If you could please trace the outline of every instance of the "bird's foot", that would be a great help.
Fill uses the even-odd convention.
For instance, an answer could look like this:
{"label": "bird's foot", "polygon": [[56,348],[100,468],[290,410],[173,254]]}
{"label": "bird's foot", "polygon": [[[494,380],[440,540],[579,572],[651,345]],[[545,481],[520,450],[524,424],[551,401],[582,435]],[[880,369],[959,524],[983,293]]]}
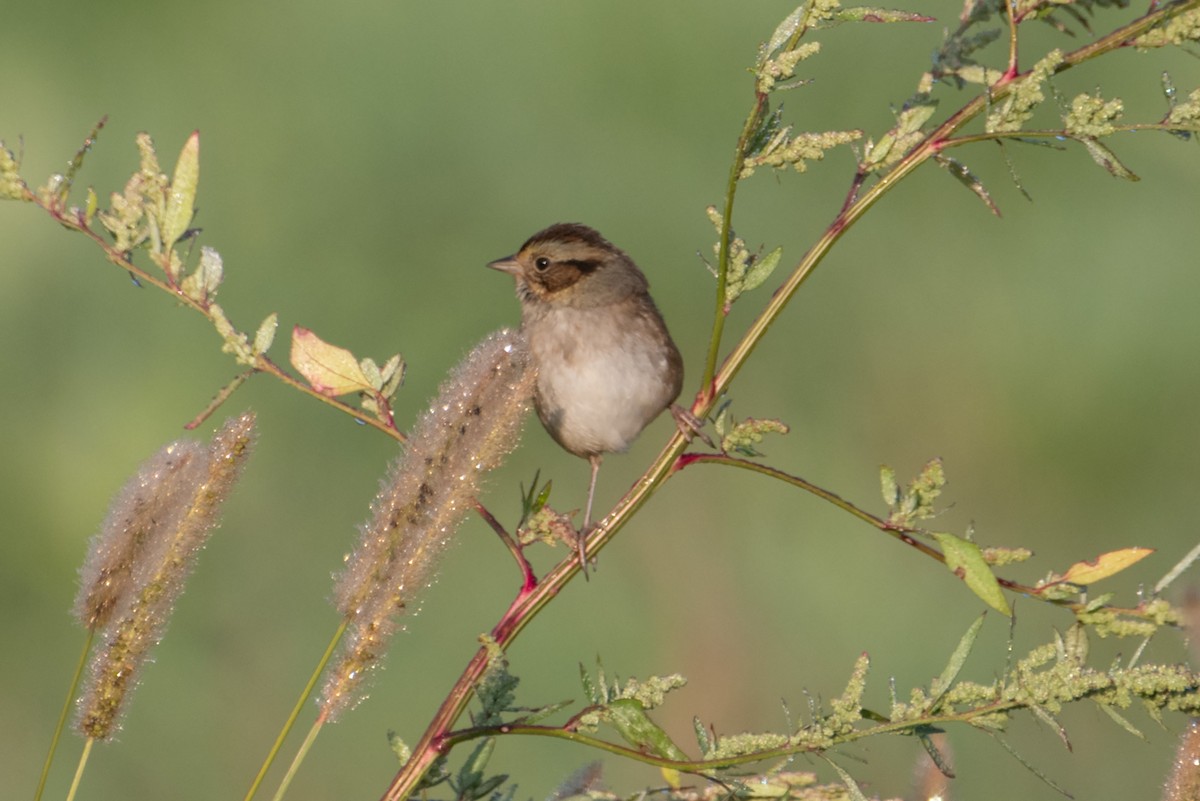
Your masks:
{"label": "bird's foot", "polygon": [[689,442],[698,437],[710,447],[716,450],[720,450],[712,439],[703,431],[704,421],[697,417],[688,410],[678,404],[671,404],[670,411],[680,432],[685,438]]}
{"label": "bird's foot", "polygon": [[588,571],[589,561],[586,551],[586,543],[587,535],[596,528],[594,525],[586,525],[576,532],[576,540],[575,542],[579,566],[586,580],[590,580]]}

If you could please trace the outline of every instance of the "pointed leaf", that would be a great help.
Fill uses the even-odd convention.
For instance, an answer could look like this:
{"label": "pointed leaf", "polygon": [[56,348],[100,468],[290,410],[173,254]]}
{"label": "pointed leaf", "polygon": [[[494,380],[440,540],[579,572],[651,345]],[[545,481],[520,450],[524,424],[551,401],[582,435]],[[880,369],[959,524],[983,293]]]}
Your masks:
{"label": "pointed leaf", "polygon": [[581,684],[585,695],[591,704],[598,704],[603,703],[604,699],[602,692],[598,689],[589,672],[581,662],[579,668]]}
{"label": "pointed leaf", "polygon": [[[223,279],[223,261],[218,251],[205,245],[201,250],[201,259],[194,272],[181,283],[181,290],[184,295],[203,304],[211,300],[216,293]],[[175,260],[178,254],[172,254],[172,264]]]}
{"label": "pointed leaf", "polygon": [[381,391],[387,397],[393,396],[403,381],[405,369],[405,365],[400,354],[393,354],[380,369],[380,373],[383,380]]}
{"label": "pointed leaf", "polygon": [[928,733],[918,730],[916,733],[920,742],[934,765],[943,776],[952,779],[957,777],[949,763]]}
{"label": "pointed leaf", "polygon": [[98,209],[98,197],[95,192],[93,187],[89,186],[86,192],[86,197],[84,217],[84,223],[85,227],[90,227]]}
{"label": "pointed leaf", "polygon": [[1116,177],[1138,182],[1141,178],[1124,166],[1112,151],[1095,139],[1083,137],[1080,141],[1084,144],[1094,161]]}
{"label": "pointed leaf", "polygon": [[263,320],[256,332],[254,343],[254,349],[256,353],[265,353],[270,347],[273,341],[278,325],[278,313],[271,313],[268,317]]}
{"label": "pointed leaf", "polygon": [[979,179],[963,164],[940,153],[935,159],[939,165],[946,169],[952,176],[965,186],[983,202],[994,215],[998,217],[1002,216],[998,207],[993,200],[989,192]]}
{"label": "pointed leaf", "polygon": [[1028,708],[1040,720],[1055,731],[1069,752],[1073,752],[1073,747],[1065,729],[1052,714],[1037,704],[1030,704]]}
{"label": "pointed leaf", "polygon": [[977,618],[960,640],[942,673],[935,681],[931,688],[935,697],[929,708],[932,713],[936,711],[942,699],[955,681],[973,646],[984,621],[985,613]]}
{"label": "pointed leaf", "polygon": [[1113,575],[1127,568],[1153,553],[1153,549],[1138,547],[1130,547],[1102,554],[1093,560],[1077,562],[1064,573],[1062,579],[1073,584],[1088,585]]}
{"label": "pointed leaf", "polygon": [[782,247],[777,247],[765,256],[752,262],[744,277],[743,291],[749,291],[761,285],[771,274],[779,264],[782,254]]}
{"label": "pointed leaf", "polygon": [[296,326],[293,331],[290,362],[308,381],[317,392],[332,397],[352,392],[369,391],[371,387],[362,372],[357,360],[350,351],[324,342],[311,330]]}
{"label": "pointed leaf", "polygon": [[9,199],[28,199],[29,191],[19,173],[19,165],[13,153],[0,140],[0,198]]}
{"label": "pointed leaf", "polygon": [[872,7],[851,7],[838,10],[835,15],[836,19],[840,21],[885,23],[904,22],[927,22],[936,21],[936,18],[916,13],[901,10]]}
{"label": "pointed leaf", "polygon": [[1099,707],[1115,722],[1127,731],[1140,739],[1145,740],[1145,735],[1120,714],[1109,704],[1099,703]]}
{"label": "pointed leaf", "polygon": [[786,17],[777,27],[766,46],[765,55],[772,53],[782,47],[795,32],[799,26],[808,8],[808,4],[804,3],[799,6]]}
{"label": "pointed leaf", "polygon": [[411,749],[394,729],[387,732],[387,738],[391,749],[396,756],[399,764],[403,765],[408,762],[412,755]]}
{"label": "pointed leaf", "polygon": [[1035,776],[1053,789],[1069,799],[1074,798],[1070,793],[1054,782],[1044,773],[1035,767],[1020,754],[1004,739],[997,734],[993,734],[993,738],[1015,759]]}
{"label": "pointed leaf", "polygon": [[819,752],[816,754],[822,757],[836,771],[847,790],[849,797],[854,801],[867,801],[863,792],[852,776],[837,764]]}
{"label": "pointed leaf", "polygon": [[495,747],[496,737],[489,737],[482,740],[473,750],[464,762],[458,772],[457,780],[459,787],[476,787],[482,778]]}
{"label": "pointed leaf", "polygon": [[900,490],[897,480],[895,470],[886,465],[882,465],[880,470],[881,484],[881,491],[885,504],[890,508],[894,507],[899,501],[900,497]]}
{"label": "pointed leaf", "polygon": [[530,709],[523,714],[513,719],[513,722],[522,725],[529,725],[539,722],[568,707],[572,706],[576,702],[573,700],[562,701]]}
{"label": "pointed leaf", "polygon": [[707,728],[698,716],[693,718],[693,729],[702,757],[706,757],[712,750],[714,746],[712,738]]}
{"label": "pointed leaf", "polygon": [[943,533],[932,533],[942,548],[947,567],[962,579],[975,594],[993,608],[1007,616],[1011,616],[1011,610],[1004,594],[995,576],[986,562],[978,546],[953,534]]}
{"label": "pointed leaf", "polygon": [[187,229],[194,215],[194,205],[199,177],[199,130],[192,132],[185,144],[177,161],[161,226],[161,233],[164,249],[170,249],[179,238]]}
{"label": "pointed leaf", "polygon": [[627,698],[613,701],[606,708],[604,718],[626,742],[643,752],[674,760],[685,761],[687,756],[669,737],[667,733],[649,718],[642,703],[635,699]]}

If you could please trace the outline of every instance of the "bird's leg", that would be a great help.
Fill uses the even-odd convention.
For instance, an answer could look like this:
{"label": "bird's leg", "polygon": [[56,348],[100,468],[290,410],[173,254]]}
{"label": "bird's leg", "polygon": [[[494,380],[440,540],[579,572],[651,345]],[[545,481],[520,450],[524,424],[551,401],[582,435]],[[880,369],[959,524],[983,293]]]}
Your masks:
{"label": "bird's leg", "polygon": [[678,404],[673,403],[670,407],[670,411],[680,432],[690,444],[693,438],[698,437],[708,445],[715,450],[720,450],[709,436],[703,431],[704,421],[697,417],[688,410]]}
{"label": "bird's leg", "polygon": [[586,537],[591,527],[591,515],[598,473],[602,459],[602,455],[596,454],[588,457],[591,468],[591,474],[583,524],[578,533],[577,546],[579,563],[586,580],[588,574],[587,570]]}

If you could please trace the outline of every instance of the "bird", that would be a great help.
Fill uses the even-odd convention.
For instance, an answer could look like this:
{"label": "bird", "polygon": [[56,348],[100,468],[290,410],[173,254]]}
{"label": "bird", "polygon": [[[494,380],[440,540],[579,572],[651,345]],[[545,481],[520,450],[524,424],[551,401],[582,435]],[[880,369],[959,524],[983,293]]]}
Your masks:
{"label": "bird", "polygon": [[588,460],[591,472],[583,523],[577,539],[578,559],[586,578],[585,538],[589,531],[598,473],[604,454],[624,452],[652,420],[673,404],[682,390],[683,360],[650,293],[648,280],[633,260],[594,229],[580,223],[556,223],[530,236],[514,254],[488,263],[488,267],[513,275],[532,365],[537,372],[533,402],[541,423],[554,440],[569,453]]}

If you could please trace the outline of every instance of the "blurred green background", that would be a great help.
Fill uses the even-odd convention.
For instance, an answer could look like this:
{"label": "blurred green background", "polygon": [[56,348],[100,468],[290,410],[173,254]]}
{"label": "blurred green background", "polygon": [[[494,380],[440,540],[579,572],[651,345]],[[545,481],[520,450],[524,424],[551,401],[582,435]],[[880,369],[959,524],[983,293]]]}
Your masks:
{"label": "blurred green background", "polygon": [[[401,350],[411,366],[396,408],[402,425],[414,419],[448,368],[486,332],[519,320],[510,280],[482,268],[552,221],[594,224],[642,264],[686,358],[693,393],[710,327],[712,282],[696,252],[709,256],[713,234],[703,208],[720,200],[734,141],[751,98],[748,67],[789,3],[524,2],[499,4],[369,3],[24,3],[4,10],[0,70],[0,138],[22,151],[31,184],[60,169],[101,114],[110,118],[80,180],[107,195],[136,168],[135,132],[150,131],[169,166],[192,128],[203,131],[198,224],[227,267],[221,301],[234,323],[250,331],[272,310],[280,313],[279,360],[293,324],[376,359]],[[1006,215],[1000,221],[941,171],[928,166],[884,200],[836,248],[737,380],[733,413],[783,418],[793,433],[763,445],[771,461],[877,511],[879,463],[911,477],[930,456],[944,457],[951,482],[941,527],[960,532],[973,522],[981,542],[1034,547],[1036,563],[1004,571],[1023,581],[1126,544],[1159,551],[1110,585],[1130,602],[1194,545],[1200,448],[1196,230],[1200,169],[1196,144],[1144,132],[1114,145],[1142,182],[1113,180],[1075,146],[1061,152],[1012,146],[1006,152],[1034,203],[1020,196],[995,145],[955,152],[986,181]],[[889,676],[902,689],[929,681],[983,605],[938,566],[821,502],[754,477],[699,466],[676,477],[602,555],[592,582],[575,582],[523,635],[510,655],[526,705],[580,697],[578,662],[629,677],[680,671],[692,679],[659,718],[684,743],[696,714],[723,733],[787,727],[814,699],[836,696],[862,650],[874,660],[867,702],[886,708]],[[124,479],[207,403],[236,370],[205,322],[151,289],[137,290],[82,237],[68,235],[33,207],[0,204],[0,337],[3,341],[2,476],[0,797],[30,798],[82,637],[67,615],[86,543]],[[336,624],[328,579],[352,543],[395,444],[264,377],[240,389],[226,409],[259,412],[260,446],[135,696],[118,741],[95,750],[81,798],[239,799]],[[377,798],[396,768],[384,732],[415,740],[477,643],[510,601],[519,577],[495,537],[473,518],[374,684],[371,699],[321,736],[288,798]],[[825,52],[802,67],[816,82],[785,97],[799,129],[887,128],[959,7],[944,0],[908,4],[941,20],[924,26],[846,26],[820,35]],[[1063,713],[1075,750],[1069,755],[1051,730],[1021,718],[1009,740],[1077,798],[1156,798],[1184,720],[1168,715],[1165,731],[1134,709],[1148,743],[1128,735],[1091,705]],[[760,174],[741,188],[738,233],[795,261],[841,205],[854,162],[844,149],[801,176]],[[1054,82],[1065,96],[1095,88],[1126,97],[1131,120],[1160,118],[1159,72],[1167,68],[1184,91],[1200,83],[1196,60],[1177,53],[1121,53]],[[515,520],[518,484],[540,467],[562,509],[582,504],[587,469],[533,425],[485,500],[505,522]],[[957,799],[1059,797],[981,733],[952,729]],[[548,740],[501,740],[492,765],[518,780],[517,798],[541,798],[595,753]],[[872,794],[905,796],[919,745],[896,738],[871,740],[839,756]],[[611,504],[651,460],[671,428],[660,419],[628,455],[608,459],[598,501]],[[965,674],[986,682],[1003,669],[1008,626],[994,614]],[[1048,639],[1070,619],[1017,599],[1016,652]],[[619,792],[663,783],[657,772],[606,758],[606,781]],[[1023,56],[1082,43],[1030,25]],[[731,343],[767,296],[768,286],[737,306],[727,328]],[[47,797],[62,797],[80,742],[64,746]],[[1163,637],[1147,651],[1156,660],[1187,658],[1179,638]],[[1135,642],[1097,644],[1098,663],[1135,649]]]}

